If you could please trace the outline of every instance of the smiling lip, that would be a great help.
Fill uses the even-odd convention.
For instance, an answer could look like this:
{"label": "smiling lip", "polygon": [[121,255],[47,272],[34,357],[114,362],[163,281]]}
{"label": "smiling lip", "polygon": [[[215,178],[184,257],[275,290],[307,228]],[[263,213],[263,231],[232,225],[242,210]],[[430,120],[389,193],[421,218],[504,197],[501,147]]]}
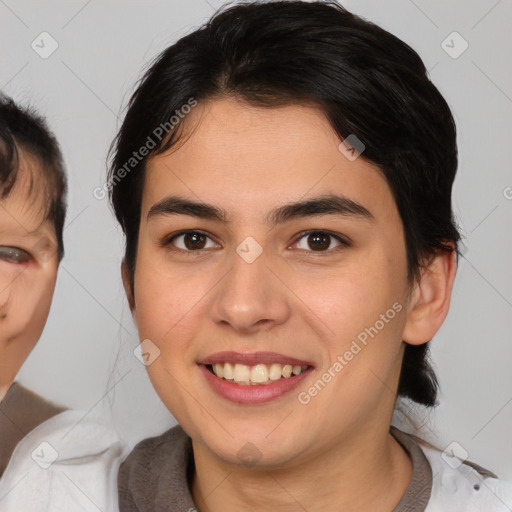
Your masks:
{"label": "smiling lip", "polygon": [[199,361],[198,364],[204,365],[220,363],[221,364],[226,362],[242,364],[249,366],[253,366],[260,363],[265,364],[279,363],[280,364],[290,364],[294,366],[313,366],[312,362],[297,359],[292,357],[286,356],[282,354],[271,352],[242,353],[231,351],[226,351],[213,354]]}
{"label": "smiling lip", "polygon": [[[230,352],[220,352],[211,355],[198,362],[199,368],[213,391],[221,397],[232,402],[244,404],[257,404],[272,401],[284,395],[297,387],[313,370],[313,366],[310,362],[271,352],[246,353]],[[226,362],[235,363],[251,366],[262,363],[267,364],[278,363],[283,365],[288,364],[300,366],[307,366],[308,368],[297,375],[260,385],[241,385],[218,377],[210,371],[209,366],[217,363],[221,364]]]}

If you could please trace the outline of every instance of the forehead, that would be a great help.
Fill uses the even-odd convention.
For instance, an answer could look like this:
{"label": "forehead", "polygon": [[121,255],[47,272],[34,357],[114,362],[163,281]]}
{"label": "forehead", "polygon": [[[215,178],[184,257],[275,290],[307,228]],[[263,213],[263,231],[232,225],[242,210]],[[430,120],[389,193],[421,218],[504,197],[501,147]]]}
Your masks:
{"label": "forehead", "polygon": [[144,216],[154,202],[161,200],[165,195],[178,193],[193,199],[216,201],[239,218],[245,215],[249,218],[259,210],[268,210],[277,204],[323,194],[344,194],[361,203],[370,201],[384,209],[394,203],[389,187],[378,167],[360,158],[351,161],[339,150],[340,140],[321,110],[312,106],[290,105],[279,107],[256,107],[232,98],[225,98],[198,105],[185,119],[183,134],[177,145],[166,153],[151,158],[147,164],[142,210]]}

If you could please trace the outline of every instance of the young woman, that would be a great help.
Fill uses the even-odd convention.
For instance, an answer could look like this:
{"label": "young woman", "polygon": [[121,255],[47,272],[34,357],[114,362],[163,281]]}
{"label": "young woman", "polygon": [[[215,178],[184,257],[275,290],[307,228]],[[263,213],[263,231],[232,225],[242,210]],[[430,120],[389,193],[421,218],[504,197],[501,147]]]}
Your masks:
{"label": "young woman", "polygon": [[150,379],[158,395],[180,424],[161,436],[141,442],[120,468],[119,477],[120,511],[342,510],[375,512],[511,510],[512,487],[481,467],[441,451],[389,425],[399,396],[429,407],[436,403],[437,381],[427,359],[429,343],[447,316],[456,269],[459,235],[452,215],[451,192],[457,166],[456,130],[449,107],[429,79],[419,55],[394,36],[331,2],[248,2],[219,12],[205,25],[166,49],[149,69],[134,94],[114,146],[109,182],[114,210],[127,238],[122,274]]}

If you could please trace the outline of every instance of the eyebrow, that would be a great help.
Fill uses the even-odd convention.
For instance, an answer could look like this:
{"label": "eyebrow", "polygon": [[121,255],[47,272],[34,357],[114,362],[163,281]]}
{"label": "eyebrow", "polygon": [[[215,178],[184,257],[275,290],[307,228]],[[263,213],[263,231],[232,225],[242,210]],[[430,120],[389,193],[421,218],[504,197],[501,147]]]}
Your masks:
{"label": "eyebrow", "polygon": [[[344,196],[330,194],[302,201],[295,202],[280,206],[268,213],[267,222],[272,225],[282,224],[297,219],[325,215],[336,215],[374,221],[375,217],[369,210],[362,205]],[[187,215],[201,219],[217,221],[223,223],[229,223],[229,217],[226,211],[213,205],[202,202],[198,202],[177,196],[168,196],[151,207],[147,216],[147,220],[158,215]]]}

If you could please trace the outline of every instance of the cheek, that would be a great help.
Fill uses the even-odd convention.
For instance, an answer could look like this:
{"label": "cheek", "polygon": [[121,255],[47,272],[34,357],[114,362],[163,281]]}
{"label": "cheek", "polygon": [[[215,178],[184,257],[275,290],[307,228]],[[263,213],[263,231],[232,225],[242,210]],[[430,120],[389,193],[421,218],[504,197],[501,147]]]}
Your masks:
{"label": "cheek", "polygon": [[191,270],[184,269],[176,270],[166,266],[165,262],[157,261],[142,248],[139,253],[134,279],[136,317],[140,340],[149,339],[158,346],[168,348],[171,338],[175,347],[176,340],[187,336],[183,329],[191,328],[190,323],[197,309],[200,309],[200,299],[205,296],[207,289],[206,280],[201,278]]}
{"label": "cheek", "polygon": [[[401,266],[406,264],[399,257],[393,262],[389,262],[389,255],[378,251],[369,252],[360,256],[344,265],[325,273],[324,269],[317,275],[301,276],[295,279],[293,287],[299,297],[303,297],[306,305],[316,314],[326,338],[331,340],[331,349],[341,350],[345,344],[378,322],[377,327],[382,327],[381,315],[394,320],[397,316],[396,309],[405,309],[404,302],[406,287],[406,275]],[[400,322],[395,322],[394,331],[400,328]],[[391,322],[386,322],[386,330],[390,331]],[[396,306],[392,308],[395,302],[404,307]]]}
{"label": "cheek", "polygon": [[26,343],[35,343],[40,336],[46,322],[52,299],[56,277],[56,271],[44,270],[38,270],[29,268],[21,271],[17,269],[2,273],[2,282],[9,275],[8,283],[0,294],[0,320],[2,327],[2,341],[8,341],[16,339]]}
{"label": "cheek", "polygon": [[0,320],[2,327],[2,339],[7,339],[21,331],[26,324],[24,320],[26,316],[30,317],[34,307],[32,297],[28,296],[28,289],[30,285],[23,274],[27,270],[5,262],[0,262]]}
{"label": "cheek", "polygon": [[[326,419],[326,431],[330,428],[334,431],[349,420],[345,411],[352,410],[354,419],[374,411],[384,393],[392,388],[402,345],[401,335],[405,321],[405,297],[404,292],[405,274],[399,280],[394,269],[385,265],[386,258],[374,258],[339,272],[314,284],[310,283],[307,304],[322,321],[317,321],[316,333],[321,331],[321,340],[327,353],[317,379],[323,382],[301,390],[301,404],[309,403],[314,414],[324,414],[325,407],[329,407],[330,413]],[[306,297],[306,287],[297,290],[297,295]]]}

